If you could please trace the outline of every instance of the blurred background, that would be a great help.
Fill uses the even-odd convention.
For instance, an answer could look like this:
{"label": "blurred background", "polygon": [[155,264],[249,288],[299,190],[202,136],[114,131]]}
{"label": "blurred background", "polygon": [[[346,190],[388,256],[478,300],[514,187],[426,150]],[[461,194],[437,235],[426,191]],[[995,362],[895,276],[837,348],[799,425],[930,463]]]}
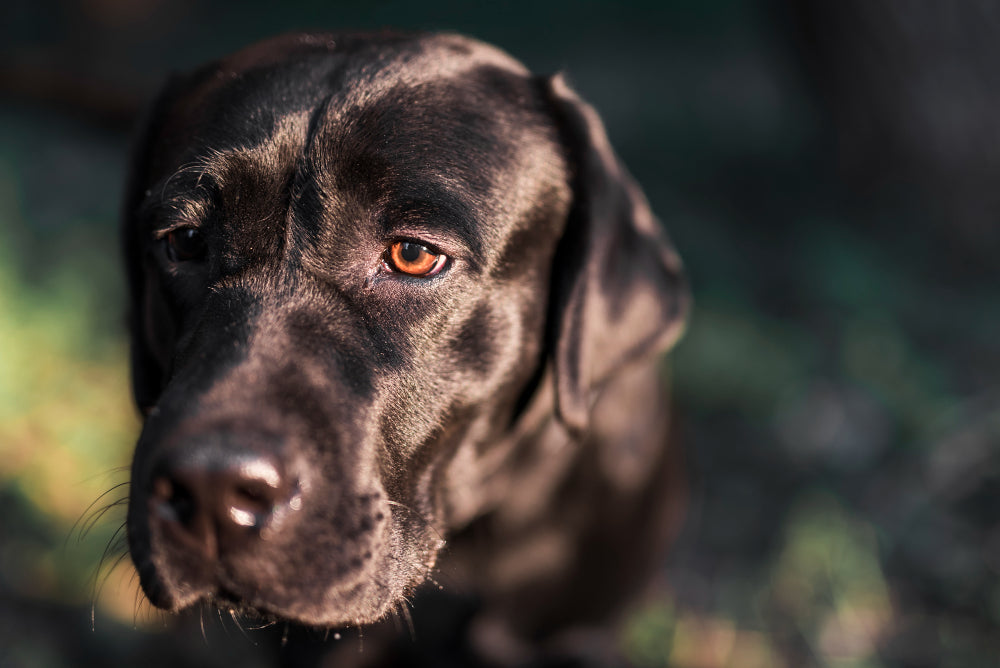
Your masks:
{"label": "blurred background", "polygon": [[458,30],[498,44],[542,74],[562,70],[604,117],[612,141],[643,187],[687,264],[697,302],[689,331],[669,361],[691,492],[686,524],[663,571],[665,585],[641,605],[622,632],[621,644],[637,666],[782,667],[996,666],[1000,660],[1000,200],[1000,2],[913,3],[905,0],[629,2],[310,1],[76,0],[7,0],[0,9],[0,666],[263,666],[265,659],[229,618],[205,619],[205,631],[170,622],[143,603],[120,543],[130,449],[139,428],[129,394],[116,221],[133,121],[170,70],[184,70],[281,30],[396,27]]}

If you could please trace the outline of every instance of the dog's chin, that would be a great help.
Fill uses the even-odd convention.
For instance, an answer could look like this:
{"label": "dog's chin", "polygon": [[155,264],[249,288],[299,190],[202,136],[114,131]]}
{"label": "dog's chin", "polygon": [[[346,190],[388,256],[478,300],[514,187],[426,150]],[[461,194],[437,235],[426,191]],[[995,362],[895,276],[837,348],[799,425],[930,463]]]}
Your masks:
{"label": "dog's chin", "polygon": [[[280,621],[327,628],[364,625],[379,621],[404,604],[406,600],[425,580],[433,562],[426,569],[398,568],[399,564],[414,564],[417,558],[402,559],[385,552],[370,561],[370,565],[330,580],[326,587],[320,584],[324,578],[320,575],[296,581],[287,579],[265,583],[233,577],[219,567],[216,572],[196,583],[190,579],[172,576],[170,568],[164,564],[157,566],[155,557],[137,562],[141,587],[152,605],[169,612],[178,613],[205,605],[266,621]],[[275,571],[264,566],[254,572]]]}
{"label": "dog's chin", "polygon": [[368,587],[359,584],[345,592],[325,596],[319,602],[297,599],[286,596],[272,596],[265,593],[251,593],[223,585],[203,592],[166,592],[164,588],[152,588],[145,592],[152,605],[170,612],[179,613],[205,605],[228,611],[233,611],[241,615],[262,620],[291,622],[316,627],[331,627],[354,626],[371,623],[381,620],[404,601],[404,594],[394,595],[378,586]]}

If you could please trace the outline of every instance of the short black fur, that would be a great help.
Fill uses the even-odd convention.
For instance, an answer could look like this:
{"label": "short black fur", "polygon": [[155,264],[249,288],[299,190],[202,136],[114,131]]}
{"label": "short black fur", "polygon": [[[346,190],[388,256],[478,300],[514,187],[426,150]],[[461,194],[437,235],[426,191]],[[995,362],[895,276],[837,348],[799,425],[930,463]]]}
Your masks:
{"label": "short black fur", "polygon": [[[689,303],[680,263],[635,185],[612,152],[596,114],[557,77],[537,77],[495,48],[455,35],[301,35],[280,36],[171,81],[153,105],[136,146],[125,200],[124,239],[130,296],[134,395],[146,418],[133,463],[128,525],[130,549],[146,594],[157,607],[180,611],[207,599],[318,627],[375,625],[405,604],[436,571],[467,607],[470,595],[480,602],[466,632],[464,662],[515,665],[568,651],[558,641],[573,629],[607,622],[648,578],[666,544],[677,487],[664,390],[654,360],[679,337]],[[414,241],[449,258],[439,274],[408,276],[386,262],[387,248],[400,241]],[[178,255],[167,247],[178,229],[204,242],[204,252]],[[393,661],[370,644],[353,662]]]}

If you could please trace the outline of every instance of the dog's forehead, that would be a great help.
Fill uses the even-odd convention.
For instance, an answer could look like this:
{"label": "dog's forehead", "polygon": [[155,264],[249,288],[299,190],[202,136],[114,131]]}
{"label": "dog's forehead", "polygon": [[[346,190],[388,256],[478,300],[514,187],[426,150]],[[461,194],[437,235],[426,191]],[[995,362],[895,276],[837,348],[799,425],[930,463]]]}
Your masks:
{"label": "dog's forehead", "polygon": [[[323,201],[312,209],[339,210],[346,218],[375,209],[431,219],[448,218],[477,245],[495,242],[515,224],[517,210],[562,179],[564,168],[555,146],[558,140],[539,99],[536,82],[522,65],[495,48],[458,36],[437,35],[418,38],[335,38],[285,39],[238,53],[205,74],[174,105],[175,115],[160,140],[172,157],[160,178],[179,187],[184,198],[185,182],[210,182],[228,194],[228,220],[246,230],[247,221],[276,230],[297,198]],[[319,217],[297,216],[297,221],[314,238],[324,230]],[[273,251],[256,234],[258,254]]]}
{"label": "dog's forehead", "polygon": [[[274,119],[315,112],[321,104],[330,109],[353,109],[365,107],[393,90],[450,81],[453,87],[480,88],[490,82],[477,79],[476,73],[489,72],[491,80],[529,78],[530,72],[520,63],[495,47],[456,35],[350,35],[344,36],[310,34],[285,36],[259,43],[207,66],[178,82],[176,99],[172,101],[161,135],[166,161],[181,159],[186,148],[226,150],[268,139]],[[503,101],[493,100],[494,107]]]}

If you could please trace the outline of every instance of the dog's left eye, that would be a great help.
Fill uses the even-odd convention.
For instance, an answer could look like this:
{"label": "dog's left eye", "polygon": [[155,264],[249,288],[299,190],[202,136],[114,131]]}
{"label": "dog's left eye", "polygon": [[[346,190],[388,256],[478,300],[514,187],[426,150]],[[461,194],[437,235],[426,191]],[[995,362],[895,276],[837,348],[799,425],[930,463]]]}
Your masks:
{"label": "dog's left eye", "polygon": [[193,227],[183,227],[170,231],[165,238],[167,256],[173,262],[184,262],[198,260],[204,256],[206,251],[205,241],[201,231]]}
{"label": "dog's left eye", "polygon": [[447,255],[435,253],[427,247],[415,242],[407,241],[400,241],[392,244],[387,250],[383,260],[384,266],[390,270],[417,277],[428,277],[439,273],[443,268],[447,260]]}

